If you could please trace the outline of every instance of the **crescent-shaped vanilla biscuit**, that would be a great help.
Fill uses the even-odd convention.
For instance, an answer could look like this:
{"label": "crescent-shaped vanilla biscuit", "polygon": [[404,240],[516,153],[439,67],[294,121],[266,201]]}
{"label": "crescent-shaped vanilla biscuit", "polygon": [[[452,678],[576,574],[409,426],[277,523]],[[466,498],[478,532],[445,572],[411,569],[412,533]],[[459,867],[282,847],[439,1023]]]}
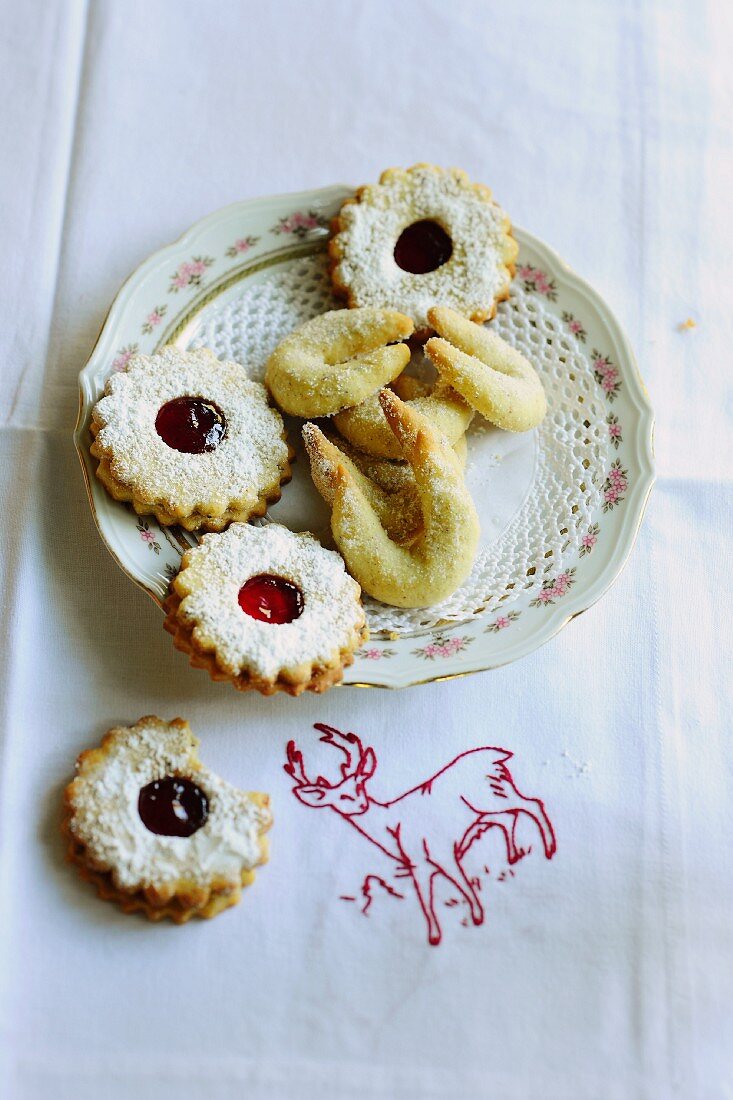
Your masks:
{"label": "crescent-shaped vanilla biscuit", "polygon": [[373,495],[315,425],[305,425],[304,436],[316,487],[332,509],[331,526],[334,539],[352,575],[367,593],[387,604],[402,607],[427,607],[449,596],[468,575],[477,552],[480,528],[474,503],[464,483],[460,462],[445,439],[421,416],[388,390],[380,392],[380,404],[414,477],[423,520],[421,533],[407,546],[400,546],[391,537],[383,524]]}
{"label": "crescent-shaped vanilla biscuit", "polygon": [[[427,419],[433,427],[444,435],[450,444],[454,444],[464,435],[474,415],[474,409],[459,393],[441,378],[433,388],[426,388],[403,376],[403,381],[398,378],[395,384],[402,382],[399,395],[418,413]],[[357,406],[345,410],[334,417],[334,423],[341,435],[355,446],[371,455],[392,459],[402,458],[401,447],[384,416],[378,397],[375,393]]]}
{"label": "crescent-shaped vanilla biscuit", "polygon": [[545,416],[547,406],[544,390],[538,374],[526,358],[489,328],[471,321],[449,307],[432,307],[428,313],[429,322],[439,335],[426,341],[425,351],[444,379],[469,402],[471,406],[497,427],[515,432],[527,431],[537,426]]}
{"label": "crescent-shaped vanilla biscuit", "polygon": [[[372,470],[369,465],[369,456],[364,456],[339,438],[321,431],[317,426],[309,422],[303,426],[303,438],[311,460],[312,477],[317,488],[328,504],[333,505],[335,483],[331,475],[338,466],[342,466],[351,480],[360,490],[376,514],[390,539],[403,546],[413,541],[422,530],[424,517],[411,468],[405,463],[391,463],[395,471]],[[373,463],[387,464],[387,460],[375,459]]]}
{"label": "crescent-shaped vanilla biscuit", "polygon": [[350,310],[333,310],[311,319],[285,338],[271,354],[266,367],[265,381],[273,397],[284,412],[307,418],[328,416],[359,403],[396,378],[410,359],[409,348],[401,342],[412,334],[414,327],[410,317],[391,309],[365,308]]}
{"label": "crescent-shaped vanilla biscuit", "polygon": [[[423,530],[423,515],[413,471],[407,463],[372,457],[360,451],[333,433],[323,431],[325,442],[320,444],[335,464],[342,462],[353,475],[372,504],[391,539],[402,545],[410,544]],[[461,468],[465,469],[467,458],[467,445],[465,435],[452,447]],[[313,425],[305,424],[303,430],[304,439],[311,434]],[[323,490],[323,496],[329,493],[327,481]],[[318,475],[315,469],[313,475],[315,480]]]}

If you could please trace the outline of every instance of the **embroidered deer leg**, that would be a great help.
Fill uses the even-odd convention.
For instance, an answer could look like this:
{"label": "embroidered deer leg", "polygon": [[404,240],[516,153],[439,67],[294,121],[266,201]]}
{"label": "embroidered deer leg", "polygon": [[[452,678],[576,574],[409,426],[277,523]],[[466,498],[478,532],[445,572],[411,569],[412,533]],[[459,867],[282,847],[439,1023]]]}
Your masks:
{"label": "embroidered deer leg", "polygon": [[[475,887],[464,871],[455,853],[451,863],[451,872],[443,865],[431,860],[436,873],[442,875],[461,895],[469,906],[472,921],[475,926],[483,923],[484,917],[483,906],[476,893]],[[458,871],[457,876],[453,872],[453,867]]]}
{"label": "embroidered deer leg", "polygon": [[432,946],[441,943],[442,933],[434,908],[434,878],[438,872],[432,864],[426,862],[418,865],[410,864],[410,873],[413,885],[421,908],[426,920],[428,929],[428,941]]}
{"label": "embroidered deer leg", "polygon": [[454,861],[460,880],[457,884],[468,901],[470,907],[472,920],[475,926],[483,923],[484,917],[484,911],[483,906],[478,896],[474,882],[469,878],[464,869],[461,862],[461,854],[460,845],[456,844],[454,847]]}
{"label": "embroidered deer leg", "polygon": [[523,804],[515,812],[527,814],[535,823],[541,834],[546,858],[551,860],[556,850],[556,841],[553,828],[546,813],[543,802],[536,799],[525,799]]}
{"label": "embroidered deer leg", "polygon": [[[473,923],[477,925],[483,923],[484,915],[482,905],[478,897],[473,883],[469,880],[459,862],[460,843],[454,845],[449,856],[443,861],[433,855],[429,848],[427,840],[423,840],[423,850],[426,862],[434,868],[435,875],[442,875],[461,895],[469,906]],[[454,869],[458,870],[458,875],[454,874]],[[434,886],[434,881],[430,886]]]}
{"label": "embroidered deer leg", "polygon": [[539,830],[543,843],[546,858],[551,859],[556,849],[556,843],[552,826],[547,816],[542,803],[538,800],[526,799],[523,804],[514,808],[492,814],[488,813],[482,815],[482,820],[489,825],[494,825],[502,829],[506,843],[508,863],[514,864],[527,853],[516,845],[516,831],[517,819],[520,814],[526,814],[535,824]]}
{"label": "embroidered deer leg", "polygon": [[507,852],[507,859],[510,864],[517,862],[521,857],[516,845],[514,831],[516,823],[516,816],[518,811],[510,810],[506,810],[493,813],[486,813],[481,815],[481,822],[488,827],[497,827],[502,830]]}
{"label": "embroidered deer leg", "polygon": [[403,845],[401,835],[402,828],[401,823],[393,827],[388,826],[386,830],[388,834],[392,836],[396,846],[401,866],[410,877],[417,896],[418,902],[428,925],[428,940],[431,945],[436,945],[440,943],[442,936],[441,928],[436,915],[434,905],[433,879],[437,872],[435,867],[429,859],[429,854],[423,840],[424,858],[417,864],[409,857]]}

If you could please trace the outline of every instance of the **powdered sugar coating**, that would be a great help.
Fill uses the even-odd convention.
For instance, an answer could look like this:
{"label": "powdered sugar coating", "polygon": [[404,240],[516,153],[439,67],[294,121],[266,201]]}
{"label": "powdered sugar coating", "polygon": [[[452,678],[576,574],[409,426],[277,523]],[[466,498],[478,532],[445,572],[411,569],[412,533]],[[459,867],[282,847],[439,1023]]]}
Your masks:
{"label": "powdered sugar coating", "polygon": [[[256,797],[237,789],[201,765],[196,756],[197,742],[187,723],[179,720],[170,723],[148,716],[131,727],[116,727],[106,736],[102,749],[82,755],[78,775],[69,788],[71,811],[68,828],[73,838],[86,846],[85,860],[98,870],[109,871],[117,888],[128,891],[190,883],[200,887],[240,886],[242,872],[251,870],[263,862],[262,835],[271,823],[271,814],[262,796]],[[138,800],[141,787],[170,775],[190,777],[206,794],[209,806],[205,824],[189,837],[164,836],[150,832],[139,817]]]}
{"label": "powdered sugar coating", "polygon": [[[244,367],[230,360],[221,362],[207,348],[189,352],[170,346],[155,356],[133,356],[124,372],[113,375],[107,383],[105,395],[94,408],[93,418],[100,427],[95,443],[95,452],[108,456],[113,476],[143,501],[154,503],[176,515],[220,515],[232,507],[255,506],[263,492],[279,484],[281,473],[288,468],[288,452],[281,415],[268,404],[265,386],[250,380]],[[155,429],[156,416],[163,405],[180,396],[200,397],[217,405],[226,419],[226,435],[214,451],[200,454],[183,453],[166,445]]]}
{"label": "powdered sugar coating", "polygon": [[450,596],[469,574],[478,546],[480,525],[473,501],[465,486],[460,461],[445,438],[427,420],[387,389],[378,396],[385,416],[415,477],[415,489],[422,513],[423,527],[409,546],[394,543],[381,517],[382,505],[372,490],[361,484],[362,479],[355,466],[345,464],[337,448],[329,443],[315,425],[306,425],[303,432],[315,486],[332,509],[331,530],[353,576],[358,579],[365,592],[389,606],[424,607]]}
{"label": "powdered sugar coating", "polygon": [[285,337],[269,358],[266,371],[266,384],[283,412],[308,418],[327,416],[357,404],[397,377],[410,359],[409,349],[401,342],[413,333],[414,327],[410,318],[394,310],[382,309],[336,309],[313,318]]}
{"label": "powdered sugar coating", "polygon": [[[340,652],[353,650],[359,643],[365,620],[358,584],[347,574],[340,554],[322,547],[310,533],[294,533],[275,523],[260,528],[235,522],[226,532],[205,535],[198,546],[186,552],[183,567],[173,585],[182,599],[177,618],[193,629],[193,639],[201,648],[214,651],[218,665],[232,676],[245,673],[273,682],[283,670],[308,672],[310,666],[331,665],[340,660]],[[238,601],[239,590],[249,578],[263,574],[278,576],[300,587],[304,606],[301,616],[289,623],[276,624],[257,621],[242,611]]]}
{"label": "powdered sugar coating", "polygon": [[[444,171],[433,166],[417,166],[408,170],[389,170],[378,184],[362,189],[356,200],[345,203],[338,218],[339,231],[331,244],[331,255],[337,261],[333,272],[334,284],[348,292],[351,306],[393,306],[411,316],[417,328],[427,327],[427,310],[436,304],[447,305],[477,319],[485,319],[491,313],[495,300],[507,292],[511,275],[508,266],[516,255],[516,245],[510,235],[510,223],[504,211],[491,199],[488,189],[471,183],[465,173],[455,170]],[[442,226],[451,238],[453,249],[450,259],[434,271],[417,275],[400,269],[394,258],[394,247],[404,228],[419,220],[433,220]]]}
{"label": "powdered sugar coating", "polygon": [[[477,416],[469,429],[469,483],[484,521],[484,536],[471,575],[452,597],[427,610],[394,609],[362,595],[372,632],[407,633],[464,621],[509,608],[530,589],[540,590],[551,553],[553,568],[560,571],[570,566],[603,498],[603,480],[597,473],[607,469],[610,461],[606,402],[595,378],[591,354],[554,313],[552,303],[518,278],[513,281],[510,299],[499,304],[492,328],[530,360],[540,375],[548,399],[548,414],[533,434],[522,437],[527,446],[521,452],[531,464],[516,500],[516,509],[501,512],[501,527],[494,526],[491,499],[479,485],[503,490],[491,471],[501,460],[490,441],[496,431]],[[307,318],[334,307],[324,254],[319,252],[271,266],[258,280],[243,280],[236,295],[213,306],[195,340],[215,348],[218,355],[245,362],[253,377],[261,378],[267,358],[282,337]],[[296,500],[300,491],[297,478],[308,466],[301,462],[291,497]]]}

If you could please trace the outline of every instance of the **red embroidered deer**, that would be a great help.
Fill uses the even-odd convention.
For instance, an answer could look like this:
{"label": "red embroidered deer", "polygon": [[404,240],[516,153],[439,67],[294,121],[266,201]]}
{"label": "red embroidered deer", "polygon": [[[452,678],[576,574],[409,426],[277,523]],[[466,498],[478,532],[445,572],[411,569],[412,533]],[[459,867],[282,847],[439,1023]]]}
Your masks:
{"label": "red embroidered deer", "polygon": [[322,735],[320,740],[338,749],[346,757],[340,766],[340,780],[331,784],[320,774],[313,782],[307,776],[302,755],[293,741],[288,743],[285,771],[295,782],[293,792],[303,804],[315,808],[330,807],[375,846],[399,865],[399,872],[410,878],[427,924],[429,944],[436,945],[441,941],[441,930],[435,907],[434,879],[442,875],[466,899],[474,925],[483,924],[484,910],[475,883],[465,872],[461,863],[472,844],[493,826],[502,830],[510,865],[528,853],[517,845],[516,834],[517,819],[524,814],[537,825],[547,859],[551,859],[557,849],[553,829],[542,802],[520,794],[506,765],[513,753],[499,747],[482,747],[464,751],[429,778],[387,802],[377,801],[367,791],[367,784],[375,772],[377,761],[373,748],[364,748],[359,737],[319,723],[314,726]]}

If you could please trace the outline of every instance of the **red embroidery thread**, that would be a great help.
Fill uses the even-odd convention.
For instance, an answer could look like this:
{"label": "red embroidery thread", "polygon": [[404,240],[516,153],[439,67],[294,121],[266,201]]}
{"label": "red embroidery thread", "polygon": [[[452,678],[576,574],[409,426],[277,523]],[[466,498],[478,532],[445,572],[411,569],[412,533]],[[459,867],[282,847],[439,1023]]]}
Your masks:
{"label": "red embroidery thread", "polygon": [[[312,808],[329,807],[397,865],[396,877],[409,878],[427,925],[428,941],[433,947],[441,942],[442,932],[435,905],[434,882],[438,875],[446,879],[468,906],[474,926],[484,922],[484,907],[479,897],[480,881],[467,875],[461,864],[472,844],[494,826],[501,829],[510,866],[530,853],[532,846],[519,847],[516,838],[517,818],[525,814],[537,825],[546,858],[551,860],[557,850],[554,831],[541,800],[525,797],[518,789],[506,764],[513,754],[504,748],[486,746],[463,751],[435,774],[388,802],[381,802],[367,793],[367,784],[376,771],[377,759],[372,747],[365,748],[356,733],[345,733],[319,722],[313,727],[321,733],[321,741],[336,748],[346,757],[340,765],[340,780],[333,784],[319,774],[313,782],[306,774],[302,752],[290,740],[284,769],[294,782],[293,792],[301,803]],[[437,802],[446,823],[455,822],[442,836],[426,836],[420,825],[420,812],[412,812],[417,802],[428,798]],[[378,875],[367,875],[361,887],[365,915],[372,903],[371,879],[393,897],[404,898]],[[357,901],[352,895],[342,895],[344,900]]]}

